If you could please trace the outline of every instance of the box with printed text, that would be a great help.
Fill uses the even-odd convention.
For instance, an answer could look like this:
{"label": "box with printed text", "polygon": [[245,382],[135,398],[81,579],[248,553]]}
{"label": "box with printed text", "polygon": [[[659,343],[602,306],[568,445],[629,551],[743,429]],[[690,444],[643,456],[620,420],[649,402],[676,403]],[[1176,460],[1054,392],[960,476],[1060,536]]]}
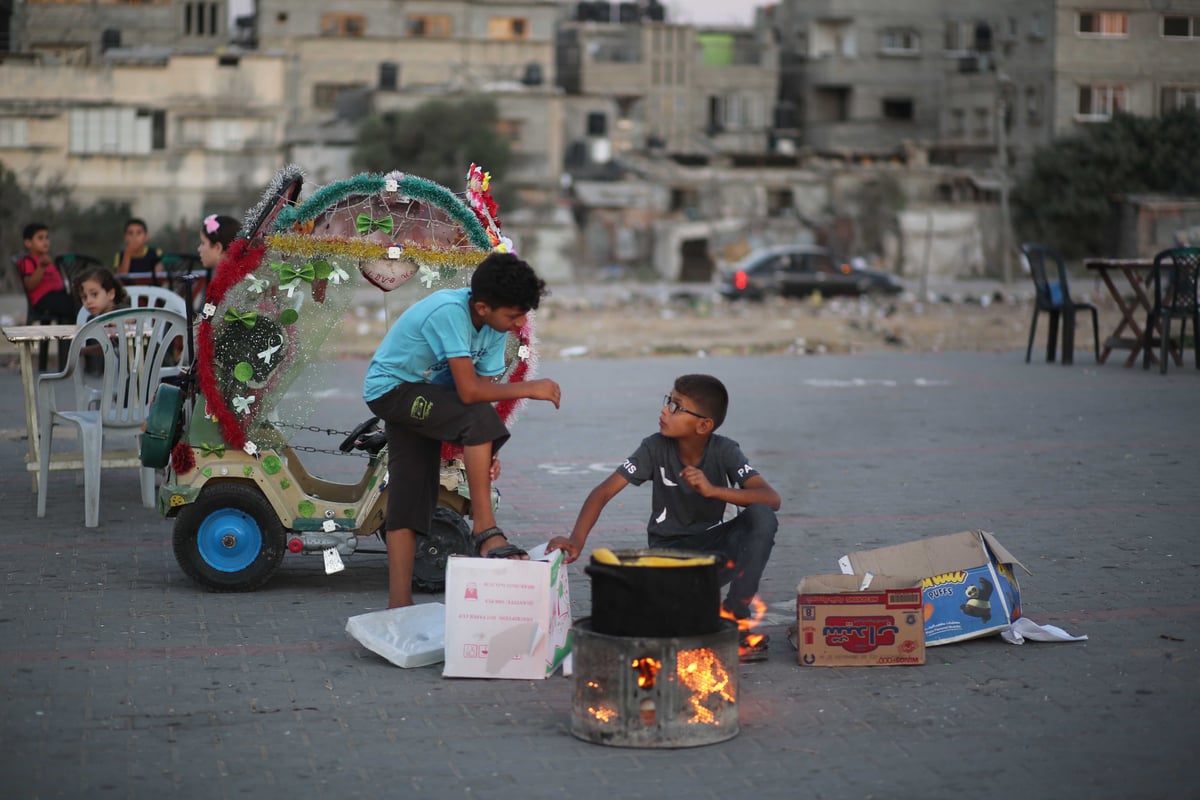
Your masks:
{"label": "box with printed text", "polygon": [[570,653],[571,611],[567,570],[561,550],[547,555],[542,547],[530,549],[530,561],[456,556],[449,558],[445,590],[445,652],[443,676],[526,679],[542,679],[553,673]]}
{"label": "box with printed text", "polygon": [[922,588],[926,647],[945,644],[997,633],[1005,629],[1020,616],[1020,596],[1014,565],[1027,569],[988,532],[978,530],[925,539],[894,546],[852,553],[839,559],[839,567],[844,574],[860,575],[868,573],[918,577]]}
{"label": "box with printed text", "polygon": [[868,580],[858,575],[818,575],[803,577],[797,589],[798,656],[801,666],[858,666],[920,664],[925,662],[924,635],[920,584],[918,580],[875,575]]}

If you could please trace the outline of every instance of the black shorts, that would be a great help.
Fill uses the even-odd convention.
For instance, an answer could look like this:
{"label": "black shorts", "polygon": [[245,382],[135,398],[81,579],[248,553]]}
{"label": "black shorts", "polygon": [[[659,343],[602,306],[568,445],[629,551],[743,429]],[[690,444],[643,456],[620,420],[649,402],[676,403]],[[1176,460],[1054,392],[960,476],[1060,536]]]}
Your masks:
{"label": "black shorts", "polygon": [[389,474],[386,531],[407,528],[422,534],[429,531],[440,488],[441,452],[443,443],[464,446],[492,443],[492,452],[496,453],[511,436],[491,403],[464,404],[452,386],[404,383],[366,404],[373,413],[384,421],[388,444],[388,466]]}

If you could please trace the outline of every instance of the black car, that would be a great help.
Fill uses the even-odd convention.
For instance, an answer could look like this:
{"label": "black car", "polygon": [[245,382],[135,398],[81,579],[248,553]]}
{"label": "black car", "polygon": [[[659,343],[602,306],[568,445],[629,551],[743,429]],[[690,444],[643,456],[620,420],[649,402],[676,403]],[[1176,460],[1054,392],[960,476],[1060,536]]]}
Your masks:
{"label": "black car", "polygon": [[903,288],[893,275],[872,270],[857,268],[836,258],[829,249],[819,246],[798,245],[773,247],[752,252],[735,265],[728,273],[720,292],[726,297],[760,299],[768,295],[793,296],[806,296],[817,290],[824,296],[874,294],[893,295],[901,292]]}

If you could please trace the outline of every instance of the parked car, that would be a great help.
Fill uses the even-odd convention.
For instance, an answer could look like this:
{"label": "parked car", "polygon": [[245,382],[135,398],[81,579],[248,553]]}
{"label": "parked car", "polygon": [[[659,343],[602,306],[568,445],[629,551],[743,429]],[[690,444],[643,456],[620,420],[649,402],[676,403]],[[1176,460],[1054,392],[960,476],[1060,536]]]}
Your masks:
{"label": "parked car", "polygon": [[828,248],[809,245],[793,245],[772,247],[751,252],[729,271],[720,292],[728,298],[760,299],[769,295],[792,296],[806,296],[818,290],[824,295],[898,294],[904,288],[894,276],[878,271],[860,268],[836,258]]}

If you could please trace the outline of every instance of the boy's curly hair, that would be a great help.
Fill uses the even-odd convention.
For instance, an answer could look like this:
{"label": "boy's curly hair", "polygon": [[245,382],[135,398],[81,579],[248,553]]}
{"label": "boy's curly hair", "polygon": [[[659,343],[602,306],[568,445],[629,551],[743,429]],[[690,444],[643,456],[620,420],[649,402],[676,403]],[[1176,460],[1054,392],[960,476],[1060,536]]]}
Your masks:
{"label": "boy's curly hair", "polygon": [[490,307],[516,307],[525,312],[538,308],[541,298],[547,294],[544,280],[540,279],[529,264],[513,254],[493,252],[482,261],[472,275],[470,299],[487,303]]}
{"label": "boy's curly hair", "polygon": [[728,409],[728,392],[722,382],[715,377],[705,374],[689,374],[680,376],[675,380],[674,387],[675,392],[692,400],[700,413],[712,420],[714,424],[714,430],[720,427],[724,420]]}

